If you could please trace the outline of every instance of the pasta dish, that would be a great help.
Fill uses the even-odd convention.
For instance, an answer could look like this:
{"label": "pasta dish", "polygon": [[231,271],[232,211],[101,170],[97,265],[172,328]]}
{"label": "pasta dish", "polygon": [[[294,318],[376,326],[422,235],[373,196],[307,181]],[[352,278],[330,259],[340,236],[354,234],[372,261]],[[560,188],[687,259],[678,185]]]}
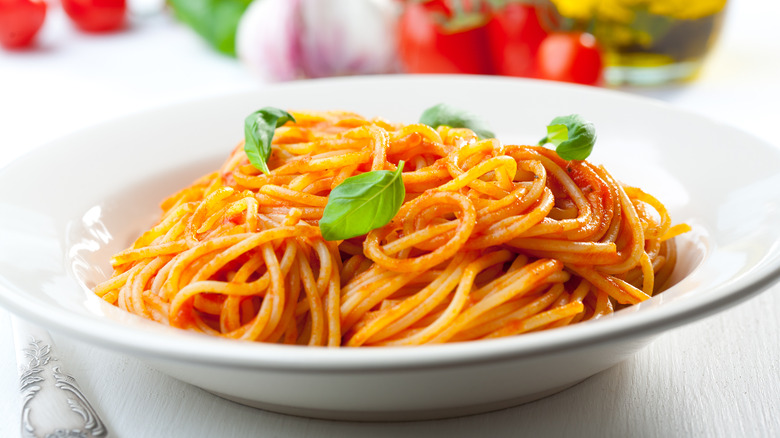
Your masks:
{"label": "pasta dish", "polygon": [[253,165],[245,139],[233,151],[221,167],[161,202],[161,219],[111,260],[114,275],[94,288],[94,292],[108,302],[137,315],[175,327],[238,340],[318,346],[401,346],[489,339],[560,327],[602,317],[622,308],[648,299],[666,288],[676,260],[674,237],[687,229],[685,225],[673,226],[665,206],[650,194],[617,181],[604,168],[584,160],[564,160],[552,149],[537,145],[514,145],[481,136],[466,127],[401,124],[346,112],[289,112],[290,118],[274,129],[263,168]]}

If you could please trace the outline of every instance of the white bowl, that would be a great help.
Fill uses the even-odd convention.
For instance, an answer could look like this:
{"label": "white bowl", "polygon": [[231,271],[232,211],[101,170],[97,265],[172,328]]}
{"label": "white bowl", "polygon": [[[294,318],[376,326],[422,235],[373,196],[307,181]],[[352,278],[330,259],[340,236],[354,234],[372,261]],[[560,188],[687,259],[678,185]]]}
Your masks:
{"label": "white bowl", "polygon": [[[0,171],[0,304],[23,317],[55,331],[145,360],[165,373],[232,400],[279,412],[335,419],[386,420],[435,418],[482,412],[522,403],[562,390],[629,357],[658,334],[729,307],[769,287],[780,273],[780,150],[735,129],[654,101],[602,89],[506,78],[425,76],[391,76],[335,79],[290,83],[243,93],[184,103],[95,126],[37,149]],[[647,190],[667,205],[675,222],[689,222],[694,230],[681,238],[676,285],[646,302],[597,321],[505,339],[425,347],[336,349],[282,346],[216,339],[159,325],[121,311],[93,295],[90,288],[110,274],[109,256],[126,246],[157,218],[159,200],[203,174],[218,167],[243,135],[243,119],[248,113],[267,105],[293,109],[344,109],[401,122],[414,122],[423,109],[441,101],[464,107],[488,118],[498,136],[506,142],[534,143],[545,134],[545,126],[554,116],[577,113],[594,122],[600,137],[590,161],[603,164],[619,179]]]}

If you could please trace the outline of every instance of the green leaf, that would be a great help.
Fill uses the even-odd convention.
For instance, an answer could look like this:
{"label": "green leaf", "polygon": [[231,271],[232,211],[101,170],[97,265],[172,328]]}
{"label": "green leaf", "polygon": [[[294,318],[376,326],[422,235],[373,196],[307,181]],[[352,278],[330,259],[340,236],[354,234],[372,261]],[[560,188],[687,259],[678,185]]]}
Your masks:
{"label": "green leaf", "polygon": [[248,6],[253,0],[167,0],[177,18],[191,28],[209,43],[212,47],[221,52],[232,56],[235,55],[235,40],[236,30],[240,19]]}
{"label": "green leaf", "polygon": [[475,132],[479,138],[483,139],[488,138],[493,138],[496,136],[489,127],[487,122],[480,117],[467,111],[451,106],[447,104],[441,103],[425,110],[420,118],[420,122],[434,128],[441,126],[449,126],[455,128],[468,128]]}
{"label": "green leaf", "polygon": [[296,122],[292,115],[285,111],[274,107],[265,107],[247,116],[244,123],[245,139],[244,150],[251,164],[256,168],[267,174],[269,173],[267,162],[271,154],[271,147],[275,129],[283,125],[288,121]]}
{"label": "green leaf", "polygon": [[350,177],[345,180],[331,191],[328,201],[319,224],[320,231],[324,239],[330,241],[347,239],[365,234],[374,229],[380,228],[390,222],[399,210],[404,199],[405,189],[401,175],[404,163],[400,161],[396,171],[373,171]]}
{"label": "green leaf", "polygon": [[551,143],[555,146],[557,154],[565,160],[585,160],[591,153],[596,141],[595,125],[576,114],[554,118],[547,127],[547,136],[540,140],[539,145],[543,145],[547,143]]}

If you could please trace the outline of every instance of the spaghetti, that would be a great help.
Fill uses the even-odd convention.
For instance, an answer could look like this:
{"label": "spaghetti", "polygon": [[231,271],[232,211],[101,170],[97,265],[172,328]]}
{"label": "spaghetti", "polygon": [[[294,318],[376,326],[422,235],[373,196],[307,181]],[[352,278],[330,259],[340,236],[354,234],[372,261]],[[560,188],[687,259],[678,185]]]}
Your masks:
{"label": "spaghetti", "polygon": [[[221,337],[262,342],[326,346],[394,346],[465,341],[501,337],[564,326],[598,318],[647,299],[665,288],[676,260],[674,236],[686,230],[686,225],[672,226],[665,205],[641,190],[618,183],[605,169],[585,161],[564,161],[554,151],[538,146],[504,145],[496,139],[479,139],[470,129],[397,124],[344,112],[292,112],[296,120],[276,129],[266,174],[252,167],[240,143],[223,166],[162,202],[162,219],[137,239],[132,246],[111,258],[114,275],[94,288],[95,294],[127,311],[168,325]],[[349,177],[373,170],[395,170],[402,160],[405,195],[400,209],[391,222],[362,236],[339,241],[324,241],[318,226],[331,191]]]}

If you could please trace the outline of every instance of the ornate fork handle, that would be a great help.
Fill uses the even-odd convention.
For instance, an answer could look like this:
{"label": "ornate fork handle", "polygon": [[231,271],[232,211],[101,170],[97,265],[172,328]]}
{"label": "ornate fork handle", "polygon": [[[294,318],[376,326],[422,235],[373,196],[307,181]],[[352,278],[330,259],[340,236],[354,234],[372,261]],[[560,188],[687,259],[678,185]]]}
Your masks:
{"label": "ornate fork handle", "polygon": [[81,391],[74,378],[65,372],[55,354],[53,341],[46,330],[33,326],[17,318],[12,316],[12,323],[15,341],[17,362],[20,374],[20,388],[22,397],[21,418],[21,437],[26,438],[77,438],[108,437],[108,431],[95,410]]}

